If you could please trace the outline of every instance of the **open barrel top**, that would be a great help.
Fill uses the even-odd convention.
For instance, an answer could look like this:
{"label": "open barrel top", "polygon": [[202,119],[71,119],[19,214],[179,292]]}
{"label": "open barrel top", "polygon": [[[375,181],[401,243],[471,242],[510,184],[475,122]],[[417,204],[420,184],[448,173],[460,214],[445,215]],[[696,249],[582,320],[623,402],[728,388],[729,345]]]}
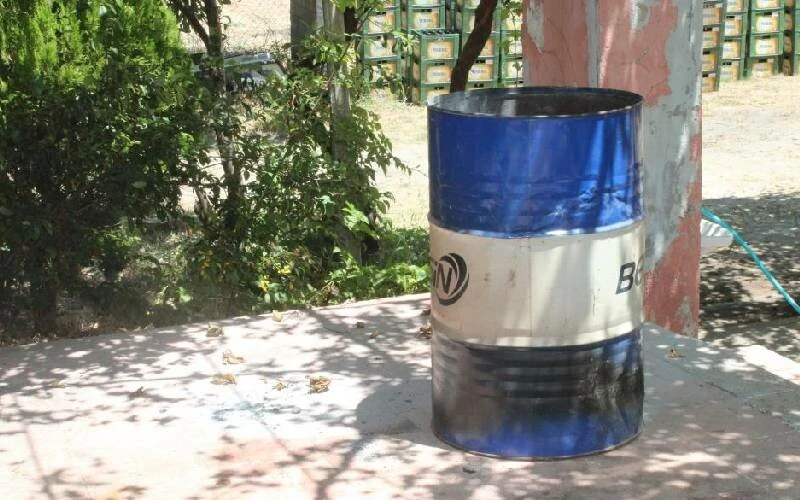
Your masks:
{"label": "open barrel top", "polygon": [[643,99],[640,95],[622,90],[598,88],[544,87],[526,87],[513,89],[489,89],[460,92],[436,96],[429,102],[428,111],[463,115],[486,116],[508,118],[540,119],[555,118],[578,117],[627,111],[641,103]]}

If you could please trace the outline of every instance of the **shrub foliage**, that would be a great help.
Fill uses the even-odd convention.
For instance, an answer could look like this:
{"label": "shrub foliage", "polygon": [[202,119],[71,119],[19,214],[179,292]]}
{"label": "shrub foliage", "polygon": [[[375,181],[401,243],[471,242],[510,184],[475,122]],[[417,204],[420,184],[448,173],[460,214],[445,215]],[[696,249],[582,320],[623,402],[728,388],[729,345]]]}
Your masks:
{"label": "shrub foliage", "polygon": [[165,216],[174,210],[181,184],[185,182],[194,142],[193,130],[199,130],[199,120],[190,96],[193,83],[190,67],[180,45],[176,19],[158,0],[118,0],[102,2],[86,0],[0,0],[0,153],[0,299],[7,305],[12,302],[30,309],[39,331],[53,330],[58,292],[75,286],[81,279],[81,269],[95,261],[120,266],[119,253],[107,234],[120,224],[138,224],[151,215]]}

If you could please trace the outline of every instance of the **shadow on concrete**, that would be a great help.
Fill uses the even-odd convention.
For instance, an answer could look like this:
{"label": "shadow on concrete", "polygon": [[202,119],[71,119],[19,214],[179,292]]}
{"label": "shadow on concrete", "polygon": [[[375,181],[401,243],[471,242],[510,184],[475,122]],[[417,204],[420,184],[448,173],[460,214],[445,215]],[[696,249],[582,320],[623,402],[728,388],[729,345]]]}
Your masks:
{"label": "shadow on concrete", "polygon": [[[724,333],[726,328],[747,323],[762,323],[781,318],[797,317],[796,313],[774,289],[741,246],[735,242],[729,249],[718,251],[703,257],[701,261],[701,329],[703,333],[718,336]],[[800,260],[798,256],[797,243],[800,239],[800,194],[771,194],[752,198],[728,198],[704,200],[703,204],[736,229],[756,252],[778,281],[795,300],[800,299]]]}
{"label": "shadow on concrete", "polygon": [[[222,323],[226,333],[222,338],[206,338],[204,325],[124,335],[113,335],[0,350],[0,451],[0,485],[38,497],[157,497],[192,498],[258,496],[265,497],[334,498],[792,498],[800,485],[800,409],[797,386],[736,359],[730,352],[650,328],[646,336],[646,398],[644,434],[631,444],[604,455],[557,462],[510,462],[467,454],[440,443],[430,431],[431,410],[429,341],[417,334],[428,319],[420,314],[427,299],[418,296],[286,314],[280,324],[267,317],[235,319]],[[310,394],[307,376],[327,376],[332,381],[327,393]],[[210,383],[213,374],[235,371],[238,384],[219,387]],[[227,349],[246,358],[241,365],[223,365],[221,355]],[[282,381],[286,389],[274,389]]]}
{"label": "shadow on concrete", "polygon": [[[797,386],[730,357],[730,353],[690,340],[655,331],[648,333],[646,427],[642,436],[632,444],[604,455],[557,462],[512,462],[470,455],[453,449],[437,440],[430,431],[430,384],[423,358],[427,353],[413,333],[420,320],[414,318],[384,323],[392,308],[373,307],[352,316],[338,316],[335,310],[314,311],[310,316],[338,337],[331,346],[318,350],[312,366],[315,371],[357,377],[370,387],[369,394],[358,403],[355,413],[327,408],[316,414],[295,417],[302,423],[310,419],[326,426],[343,425],[356,433],[350,438],[313,443],[276,460],[274,450],[264,452],[262,443],[244,442],[227,445],[239,449],[220,460],[225,464],[218,488],[237,488],[250,493],[278,487],[278,483],[262,480],[242,463],[261,463],[285,470],[304,469],[304,481],[314,485],[308,496],[319,499],[383,496],[402,498],[767,498],[792,498],[800,471],[800,413]],[[366,322],[365,334],[374,324],[395,332],[386,342],[373,342],[352,327],[353,318]],[[763,420],[769,412],[787,417]],[[360,355],[351,356],[353,343],[360,347]]]}

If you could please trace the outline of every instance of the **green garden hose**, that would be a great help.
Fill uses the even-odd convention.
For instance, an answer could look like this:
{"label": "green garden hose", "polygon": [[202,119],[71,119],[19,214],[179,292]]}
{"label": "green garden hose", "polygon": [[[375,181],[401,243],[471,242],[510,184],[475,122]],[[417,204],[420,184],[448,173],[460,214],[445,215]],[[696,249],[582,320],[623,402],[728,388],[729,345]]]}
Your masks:
{"label": "green garden hose", "polygon": [[777,281],[757,255],[748,244],[730,225],[704,206],[701,210],[702,215],[707,219],[719,225],[729,231],[735,240],[740,244],[773,286],[796,312],[800,315],[800,307],[789,295],[781,285]]}

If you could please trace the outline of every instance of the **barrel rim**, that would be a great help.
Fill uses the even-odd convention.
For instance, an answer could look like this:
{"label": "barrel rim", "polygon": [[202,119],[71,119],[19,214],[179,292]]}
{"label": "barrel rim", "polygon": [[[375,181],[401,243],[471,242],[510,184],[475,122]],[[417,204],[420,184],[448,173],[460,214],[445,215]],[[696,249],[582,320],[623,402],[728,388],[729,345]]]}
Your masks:
{"label": "barrel rim", "polygon": [[[459,116],[470,117],[492,118],[506,120],[537,120],[578,118],[602,116],[627,112],[642,105],[644,98],[639,94],[619,89],[607,88],[555,86],[530,86],[525,87],[496,89],[478,89],[450,93],[432,97],[427,104],[428,112]],[[452,105],[456,102],[461,102],[460,98],[468,98],[472,96],[493,95],[502,96],[529,95],[546,94],[572,95],[584,94],[613,96],[629,99],[629,103],[623,106],[616,106],[606,110],[594,111],[581,113],[528,115],[506,115],[498,113],[474,112],[466,112],[452,109]],[[447,101],[456,101],[449,107],[447,105]]]}
{"label": "barrel rim", "polygon": [[456,227],[446,224],[442,220],[438,219],[429,211],[427,215],[427,220],[429,224],[455,233],[484,238],[499,239],[553,238],[569,236],[594,235],[607,235],[607,233],[622,232],[635,225],[644,223],[645,217],[643,213],[615,223],[601,226],[567,229],[560,229],[544,231],[496,231],[484,229],[477,229],[466,227]]}

